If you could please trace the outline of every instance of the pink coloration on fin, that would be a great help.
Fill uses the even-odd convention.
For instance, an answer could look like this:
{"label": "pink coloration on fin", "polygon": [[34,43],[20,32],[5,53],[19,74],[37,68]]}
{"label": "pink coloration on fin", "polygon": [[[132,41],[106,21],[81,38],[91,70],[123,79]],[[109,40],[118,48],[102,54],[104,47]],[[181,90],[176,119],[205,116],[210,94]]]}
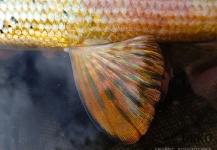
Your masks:
{"label": "pink coloration on fin", "polygon": [[20,51],[15,50],[15,51],[4,50],[0,50],[0,60],[4,60],[12,58],[17,55]]}
{"label": "pink coloration on fin", "polygon": [[213,57],[214,58],[209,57],[201,59],[186,67],[185,70],[187,74],[192,88],[195,94],[206,99],[206,100],[210,102],[213,107],[217,110],[217,60],[216,62],[217,58],[214,54]]}

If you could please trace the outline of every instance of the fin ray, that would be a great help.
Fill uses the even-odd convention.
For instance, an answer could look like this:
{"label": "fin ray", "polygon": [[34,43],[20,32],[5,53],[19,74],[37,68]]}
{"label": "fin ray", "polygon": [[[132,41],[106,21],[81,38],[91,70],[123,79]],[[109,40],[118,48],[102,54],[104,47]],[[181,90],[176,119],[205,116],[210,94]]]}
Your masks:
{"label": "fin ray", "polygon": [[69,51],[71,56],[76,85],[84,105],[91,116],[101,127],[106,132],[113,137],[117,138],[126,143],[134,143],[139,140],[140,137],[145,134],[153,118],[155,105],[159,100],[161,96],[161,91],[160,91],[162,76],[164,72],[164,60],[157,44],[151,36],[144,36],[117,43],[101,45],[78,47],[74,47]]}

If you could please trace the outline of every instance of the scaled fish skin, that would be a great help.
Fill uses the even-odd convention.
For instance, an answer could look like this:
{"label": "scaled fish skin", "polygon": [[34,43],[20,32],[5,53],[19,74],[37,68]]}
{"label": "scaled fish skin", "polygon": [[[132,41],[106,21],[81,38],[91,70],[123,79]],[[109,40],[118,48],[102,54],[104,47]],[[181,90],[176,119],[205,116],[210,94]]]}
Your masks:
{"label": "scaled fish skin", "polygon": [[153,118],[154,112],[154,107],[161,97],[162,93],[161,88],[163,84],[165,73],[165,67],[164,60],[157,42],[207,41],[217,39],[217,0],[142,0],[33,0],[5,0],[0,2],[0,47],[9,49],[24,48],[43,48],[68,50],[71,56],[77,88],[88,113],[92,116],[93,120],[99,124],[101,129],[116,139],[128,144],[135,143],[141,136],[145,134]]}
{"label": "scaled fish skin", "polygon": [[150,34],[154,36],[157,41],[163,41],[167,42],[172,41],[188,41],[209,40],[217,37],[217,4],[216,0],[154,0],[150,1],[146,0],[34,0],[9,0],[0,2],[0,29],[1,33],[0,40],[0,44],[34,47],[46,47],[63,48],[75,45],[82,45],[82,42],[88,39],[101,39],[110,42],[114,42],[126,40],[135,37]]}

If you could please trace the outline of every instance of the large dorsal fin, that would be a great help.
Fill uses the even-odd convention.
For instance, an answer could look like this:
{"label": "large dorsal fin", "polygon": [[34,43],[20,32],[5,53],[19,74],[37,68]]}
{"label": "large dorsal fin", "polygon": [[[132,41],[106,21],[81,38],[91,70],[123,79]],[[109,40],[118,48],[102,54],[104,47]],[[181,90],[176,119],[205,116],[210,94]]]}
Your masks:
{"label": "large dorsal fin", "polygon": [[149,36],[142,37],[139,37],[125,41],[111,44],[78,47],[74,47],[69,50],[71,57],[73,66],[73,70],[78,90],[81,98],[87,110],[91,116],[101,127],[105,131],[114,138],[118,138],[125,143],[134,143],[139,140],[140,137],[145,134],[153,118],[155,104],[160,100],[161,92],[162,76],[164,72],[164,61],[160,50],[157,44],[153,38]]}

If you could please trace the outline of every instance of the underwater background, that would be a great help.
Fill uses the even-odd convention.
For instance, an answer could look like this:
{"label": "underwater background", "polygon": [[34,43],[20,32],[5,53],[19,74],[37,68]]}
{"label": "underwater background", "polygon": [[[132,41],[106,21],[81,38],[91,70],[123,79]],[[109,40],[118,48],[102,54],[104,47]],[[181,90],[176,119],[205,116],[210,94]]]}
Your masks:
{"label": "underwater background", "polygon": [[[185,71],[186,66],[190,65],[195,61],[205,56],[217,54],[217,48],[196,46],[193,44],[170,44],[162,46],[173,69],[174,74],[167,97],[157,105],[155,118],[152,123],[147,133],[136,144],[126,145],[113,141],[93,124],[86,113],[76,89],[70,59],[68,53],[62,52],[59,56],[52,58],[46,58],[38,51],[23,51],[14,57],[6,60],[0,60],[0,150],[92,150],[107,150],[123,150],[168,148],[188,148],[192,147],[199,148],[206,148],[217,149],[217,112],[209,102],[203,97],[194,94],[189,81],[189,77]],[[215,98],[211,100],[217,100],[217,93]],[[201,83],[201,87],[205,86]]]}

